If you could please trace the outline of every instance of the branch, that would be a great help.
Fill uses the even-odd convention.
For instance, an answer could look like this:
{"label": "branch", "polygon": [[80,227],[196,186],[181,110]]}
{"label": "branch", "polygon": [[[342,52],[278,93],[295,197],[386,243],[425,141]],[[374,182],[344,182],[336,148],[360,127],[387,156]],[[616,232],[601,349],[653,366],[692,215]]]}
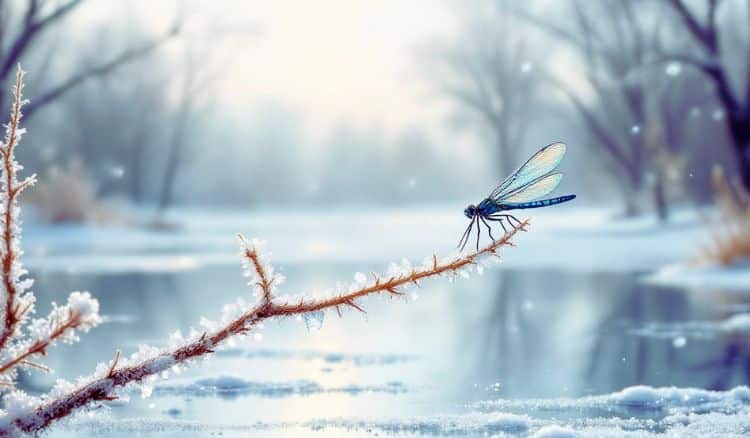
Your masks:
{"label": "branch", "polygon": [[266,268],[262,262],[257,248],[259,244],[257,242],[252,244],[246,240],[242,234],[237,234],[242,248],[242,257],[246,260],[242,263],[247,276],[252,276],[252,272],[255,272],[257,279],[251,281],[250,286],[259,289],[263,304],[270,304],[272,299],[272,287],[275,280],[275,276],[270,278]]}
{"label": "branch", "polygon": [[77,340],[76,330],[87,331],[100,323],[99,308],[98,302],[90,297],[89,293],[73,292],[68,299],[68,305],[61,307],[55,306],[47,318],[34,321],[31,328],[35,335],[32,341],[28,341],[23,345],[14,348],[13,355],[0,364],[0,383],[12,385],[14,376],[13,372],[18,365],[25,365],[40,366],[29,361],[33,356],[46,354],[47,349],[58,341],[67,341],[72,342]]}
{"label": "branch", "polygon": [[668,0],[674,9],[682,19],[688,29],[695,39],[707,48],[708,38],[706,31],[704,28],[692,14],[682,0]]}
{"label": "branch", "polygon": [[711,57],[707,59],[681,53],[667,54],[652,62],[657,63],[668,61],[677,61],[682,62],[699,70],[711,79],[715,84],[719,99],[726,108],[729,113],[735,113],[739,111],[742,106],[732,92],[731,85],[724,69],[720,63],[719,59],[715,57]]}
{"label": "branch", "polygon": [[521,8],[515,9],[515,7],[512,13],[547,33],[563,40],[567,41],[574,46],[580,49],[584,49],[586,45],[585,41],[582,40],[574,33],[552,22],[544,20],[536,16]]}
{"label": "branch", "polygon": [[180,21],[176,21],[172,27],[164,34],[160,37],[140,47],[133,48],[125,51],[118,56],[102,64],[96,65],[78,73],[72,76],[63,82],[37,97],[33,102],[29,104],[26,111],[28,117],[41,107],[55,100],[71,89],[83,82],[91,78],[103,76],[110,73],[114,70],[123,65],[129,63],[146,55],[153,51],[180,33]]}
{"label": "branch", "polygon": [[591,132],[598,138],[601,143],[611,154],[617,163],[624,167],[628,174],[632,174],[634,170],[633,165],[624,151],[621,150],[616,141],[608,132],[608,131],[596,117],[577,94],[561,81],[554,77],[548,73],[542,71],[543,76],[551,83],[559,88],[570,100],[581,116]]}
{"label": "branch", "polygon": [[[0,429],[0,435],[11,435],[15,428],[26,433],[37,433],[52,423],[94,402],[114,399],[116,388],[140,381],[168,370],[176,365],[186,363],[196,358],[210,354],[228,338],[246,333],[263,320],[318,312],[347,306],[362,310],[356,301],[369,295],[382,294],[399,295],[402,288],[428,278],[443,275],[457,275],[461,270],[479,263],[481,258],[498,255],[499,248],[512,245],[511,240],[518,231],[525,231],[528,220],[498,240],[477,251],[440,262],[435,255],[426,265],[416,268],[409,268],[382,281],[376,274],[370,284],[361,285],[348,292],[317,300],[288,298],[285,302],[262,302],[248,309],[211,333],[205,332],[185,344],[132,363],[119,366],[115,359],[110,366],[105,366],[106,372],[74,390],[65,392],[51,400],[43,400],[36,408],[14,411],[13,417],[0,418],[5,428]],[[243,249],[252,261],[258,253],[254,244],[243,241]],[[267,274],[267,268],[261,263],[252,263],[259,278]]]}
{"label": "branch", "polygon": [[71,0],[63,4],[41,19],[36,18],[38,10],[38,1],[34,0],[29,5],[24,21],[24,26],[19,35],[12,44],[7,56],[6,55],[0,70],[0,78],[5,78],[11,70],[19,61],[21,56],[35,39],[43,28],[66,15],[81,4],[82,0]]}
{"label": "branch", "polygon": [[2,326],[0,330],[0,352],[4,349],[16,332],[17,325],[32,308],[34,302],[24,299],[18,300],[19,295],[31,285],[26,282],[22,282],[21,278],[25,273],[20,264],[19,258],[20,244],[20,229],[18,221],[18,204],[17,199],[22,190],[35,182],[35,174],[20,183],[17,179],[16,172],[20,167],[15,160],[14,152],[24,131],[19,128],[25,102],[22,97],[24,72],[19,66],[16,75],[16,83],[13,89],[13,95],[14,101],[12,109],[10,122],[6,127],[6,136],[4,142],[0,147],[0,159],[2,163],[2,189],[0,199],[2,206],[2,218],[0,222],[0,234],[2,238],[2,246],[0,250],[0,274],[2,285],[5,290],[5,301],[2,312]]}

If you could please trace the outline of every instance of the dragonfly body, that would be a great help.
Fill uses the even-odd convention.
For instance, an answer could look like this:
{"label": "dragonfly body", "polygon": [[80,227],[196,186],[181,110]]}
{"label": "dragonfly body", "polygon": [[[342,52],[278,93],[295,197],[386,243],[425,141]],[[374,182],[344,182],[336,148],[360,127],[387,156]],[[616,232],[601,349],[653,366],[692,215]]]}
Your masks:
{"label": "dragonfly body", "polygon": [[543,148],[535,154],[522,166],[518,170],[508,177],[486,198],[477,205],[469,205],[464,211],[465,216],[471,220],[459,243],[459,247],[463,249],[467,243],[474,225],[477,224],[477,251],[479,244],[481,230],[480,221],[485,225],[493,242],[492,230],[488,222],[499,222],[506,233],[505,221],[511,226],[520,225],[520,221],[506,211],[513,210],[546,207],[566,202],[575,199],[576,195],[567,195],[546,199],[540,199],[554,190],[562,179],[562,173],[553,172],[564,156],[567,147],[562,143],[553,143]]}

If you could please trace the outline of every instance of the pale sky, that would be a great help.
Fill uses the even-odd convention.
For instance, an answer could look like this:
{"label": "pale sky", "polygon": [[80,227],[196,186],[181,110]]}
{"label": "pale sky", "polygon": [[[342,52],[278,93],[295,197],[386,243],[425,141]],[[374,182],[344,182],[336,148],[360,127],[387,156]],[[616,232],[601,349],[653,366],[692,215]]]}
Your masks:
{"label": "pale sky", "polygon": [[[417,50],[437,38],[449,38],[455,32],[457,23],[449,3],[435,0],[389,0],[367,1],[339,0],[308,1],[298,0],[252,2],[239,0],[189,1],[185,7],[188,15],[187,32],[202,35],[218,34],[211,29],[229,29],[232,35],[219,41],[220,59],[231,59],[218,88],[221,104],[240,110],[270,99],[277,99],[304,115],[307,129],[322,132],[335,123],[344,119],[365,124],[378,124],[389,130],[396,130],[409,124],[436,126],[443,121],[448,103],[435,98],[426,74],[419,67]],[[79,25],[108,23],[120,16],[133,16],[154,31],[166,28],[175,16],[175,2],[168,0],[136,0],[122,3],[116,7],[126,12],[116,12],[112,1],[94,0],[80,9],[73,18]]]}

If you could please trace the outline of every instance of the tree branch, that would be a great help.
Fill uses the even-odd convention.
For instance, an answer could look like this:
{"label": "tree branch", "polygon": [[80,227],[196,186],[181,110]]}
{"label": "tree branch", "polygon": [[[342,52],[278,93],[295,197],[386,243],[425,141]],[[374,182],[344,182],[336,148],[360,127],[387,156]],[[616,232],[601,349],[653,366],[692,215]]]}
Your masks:
{"label": "tree branch", "polygon": [[673,8],[678,14],[684,22],[690,32],[694,37],[697,40],[706,47],[707,39],[706,32],[704,28],[692,14],[682,0],[669,0],[669,1]]}
{"label": "tree branch", "polygon": [[38,5],[38,1],[34,0],[29,3],[24,22],[24,26],[20,33],[13,43],[0,68],[0,79],[4,79],[19,61],[21,56],[37,37],[46,26],[63,17],[80,5],[83,0],[71,0],[63,4],[41,19],[37,17],[39,10]]}
{"label": "tree branch", "polygon": [[153,51],[172,38],[179,34],[180,25],[177,21],[164,35],[140,47],[133,48],[125,51],[118,56],[105,63],[93,66],[72,76],[68,79],[44,93],[43,93],[29,104],[26,111],[28,117],[41,107],[55,100],[71,89],[83,82],[89,79],[106,75],[121,66],[144,56]]}
{"label": "tree branch", "polygon": [[0,233],[2,237],[2,247],[0,251],[0,275],[5,293],[5,301],[2,312],[2,327],[0,331],[0,352],[4,349],[15,333],[18,324],[30,309],[31,304],[24,303],[20,304],[16,302],[18,295],[23,292],[18,290],[18,282],[23,273],[18,259],[19,253],[18,204],[17,199],[24,186],[32,184],[36,180],[34,175],[20,184],[16,175],[18,167],[14,157],[14,152],[23,132],[20,128],[20,123],[25,102],[22,95],[23,91],[23,80],[25,73],[19,66],[16,75],[16,82],[13,92],[14,101],[10,121],[6,128],[6,135],[4,143],[0,146],[0,158],[2,162],[3,193],[2,200],[2,220],[0,224]]}
{"label": "tree branch", "polygon": [[[211,353],[228,338],[246,333],[263,320],[311,313],[348,306],[362,310],[356,301],[369,295],[380,294],[400,295],[401,288],[428,278],[443,275],[455,275],[461,270],[477,263],[486,256],[498,256],[499,248],[512,245],[511,240],[518,231],[524,231],[528,223],[527,219],[500,239],[477,251],[442,262],[434,256],[429,264],[382,280],[377,276],[368,284],[350,292],[318,300],[303,299],[293,302],[291,298],[284,302],[262,302],[251,308],[212,333],[204,333],[196,340],[137,363],[118,367],[115,360],[108,368],[107,374],[96,378],[90,382],[53,400],[48,400],[36,408],[8,419],[8,423],[26,433],[39,432],[54,422],[69,415],[74,411],[97,401],[110,400],[115,398],[114,390],[168,370],[174,366]],[[259,262],[257,274],[261,279],[266,271]],[[0,430],[0,435],[10,435],[12,430]],[[257,255],[257,248],[249,244],[250,252]]]}

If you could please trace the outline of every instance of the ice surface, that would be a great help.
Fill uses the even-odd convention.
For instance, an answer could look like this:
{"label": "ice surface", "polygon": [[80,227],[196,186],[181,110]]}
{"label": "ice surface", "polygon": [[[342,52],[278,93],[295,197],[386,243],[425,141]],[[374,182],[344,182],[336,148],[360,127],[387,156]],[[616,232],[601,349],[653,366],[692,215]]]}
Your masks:
{"label": "ice surface", "polygon": [[325,387],[314,381],[306,380],[275,382],[257,382],[234,376],[223,375],[215,377],[205,377],[194,379],[174,379],[156,384],[154,391],[154,395],[170,395],[189,396],[233,398],[239,396],[252,395],[266,397],[286,397],[296,395],[310,395],[324,393],[343,393],[351,395],[356,395],[362,393],[379,393],[398,394],[408,391],[403,383],[395,381],[389,382],[379,385],[370,385],[352,384],[343,386]]}
{"label": "ice surface", "polygon": [[309,350],[293,350],[259,349],[225,348],[217,351],[216,355],[220,357],[241,357],[251,359],[275,359],[298,360],[319,360],[329,364],[345,364],[359,367],[385,365],[390,365],[412,361],[417,359],[415,356],[399,354],[364,354]]}

